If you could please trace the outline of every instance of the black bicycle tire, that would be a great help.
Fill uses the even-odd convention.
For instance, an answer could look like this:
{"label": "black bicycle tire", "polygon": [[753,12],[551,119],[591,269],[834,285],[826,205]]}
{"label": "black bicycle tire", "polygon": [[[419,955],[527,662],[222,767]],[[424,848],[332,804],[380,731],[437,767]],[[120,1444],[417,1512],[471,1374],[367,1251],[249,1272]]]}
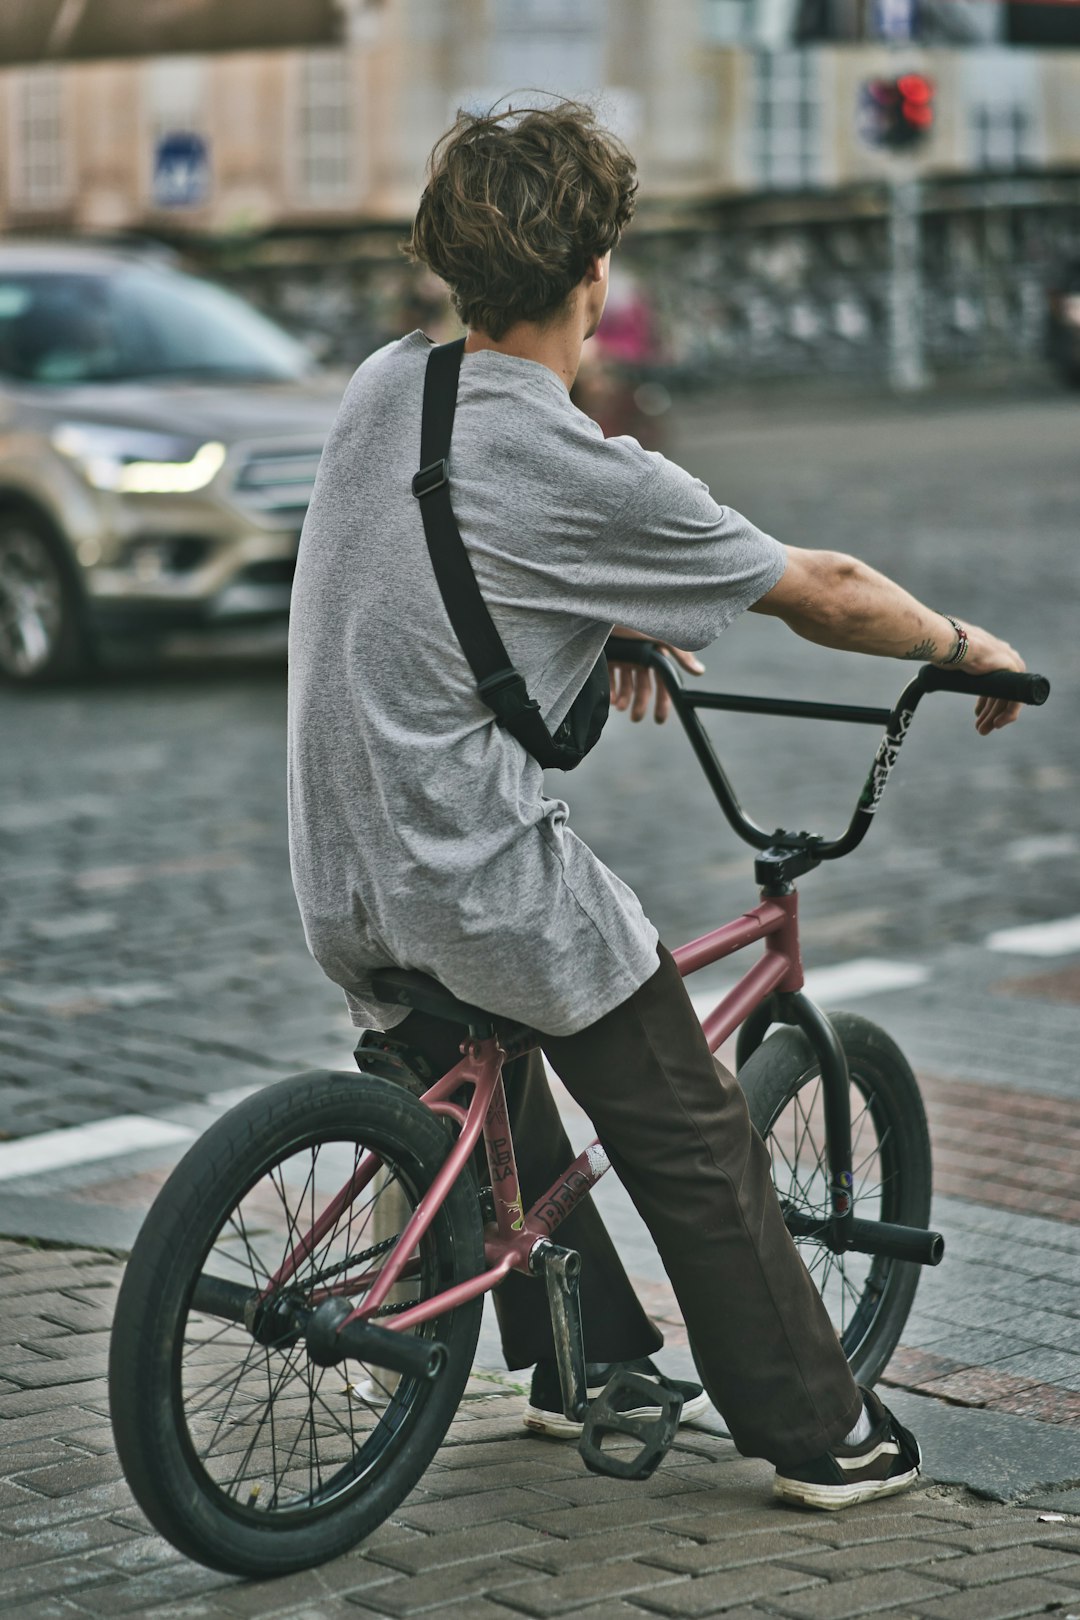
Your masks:
{"label": "black bicycle tire", "polygon": [[[831,1011],[828,1015],[844,1049],[853,1083],[872,1101],[895,1134],[895,1156],[900,1166],[898,1177],[882,1206],[882,1218],[925,1229],[929,1224],[932,1186],[931,1148],[924,1104],[915,1076],[898,1046],[886,1032],[857,1014]],[[818,1076],[821,1067],[805,1034],[788,1026],[772,1033],[746,1062],[738,1075],[754,1126],[765,1140],[782,1110],[800,1088]],[[879,1259],[877,1264],[886,1281],[867,1331],[849,1359],[856,1381],[867,1386],[875,1384],[898,1344],[912,1306],[922,1268],[918,1263]]]}
{"label": "black bicycle tire", "polygon": [[[397,1084],[363,1074],[310,1071],[265,1088],[224,1115],[193,1145],[163,1187],[136,1240],[119,1292],[110,1347],[109,1389],[114,1438],[127,1482],[146,1517],[178,1550],[211,1568],[256,1579],[283,1575],[327,1561],[356,1545],[380,1525],[420,1479],[453,1420],[472,1365],[482,1315],[482,1295],[439,1318],[439,1337],[448,1349],[448,1358],[403,1446],[364,1493],[346,1497],[337,1509],[321,1508],[315,1522],[286,1527],[272,1518],[265,1524],[239,1523],[204,1471],[191,1466],[178,1398],[174,1356],[177,1336],[183,1334],[191,1291],[207,1251],[230,1204],[275,1157],[318,1132],[362,1130],[370,1141],[399,1154],[423,1191],[445,1160],[449,1144],[443,1123]],[[477,1274],[483,1265],[482,1227],[475,1181],[467,1165],[449,1192],[431,1229],[447,1287]]]}

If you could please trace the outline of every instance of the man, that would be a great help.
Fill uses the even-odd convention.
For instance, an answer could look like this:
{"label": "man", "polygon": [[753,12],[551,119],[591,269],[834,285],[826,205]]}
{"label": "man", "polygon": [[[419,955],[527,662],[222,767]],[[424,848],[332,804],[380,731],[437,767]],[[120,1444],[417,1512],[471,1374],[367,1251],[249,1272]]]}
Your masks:
{"label": "man", "polygon": [[[430,973],[461,999],[538,1028],[548,1060],[586,1111],[654,1237],[680,1303],[705,1385],[742,1451],[774,1462],[779,1495],[828,1508],[906,1488],[919,1473],[918,1445],[871,1393],[857,1389],[826,1311],[784,1226],[764,1150],[734,1080],[715,1065],[676,969],[633,893],[568,830],[566,804],[544,796],[541,768],[482,702],[435,583],[412,479],[419,466],[421,402],[430,340],[418,331],[371,356],[354,375],[324,453],[300,548],[293,599],[290,654],[290,812],[293,876],[310,949],[345,994],[355,1023],[393,1031],[415,1062],[442,1073],[457,1059],[458,1032],[439,1020],[377,1001],[371,971],[393,963]],[[682,649],[702,649],[742,610],[771,614],[811,641],[868,654],[963,664],[973,672],[1025,667],[1006,643],[935,612],[852,557],[785,547],[712,498],[702,483],[628,437],[608,439],[568,399],[585,339],[597,329],[607,293],[611,253],[634,210],[634,161],[583,106],[568,104],[487,118],[462,115],[434,151],[409,250],[446,282],[466,328],[450,462],[452,506],[483,596],[510,655],[554,731],[616,626]],[[590,1389],[602,1384],[613,1364],[643,1364],[662,1341],[636,1299],[590,1200],[560,1228],[560,1241],[579,1250]],[[526,1422],[549,1433],[573,1429],[562,1418],[544,1290],[514,1273],[495,1294],[508,1367],[536,1367]],[[537,1052],[508,1066],[507,1087],[526,1208],[571,1158]],[[651,699],[648,674],[615,669],[615,703],[641,718]],[[980,700],[975,720],[983,736],[1015,719],[1017,706]],[[691,1415],[705,1403],[700,1387],[682,1386]]]}

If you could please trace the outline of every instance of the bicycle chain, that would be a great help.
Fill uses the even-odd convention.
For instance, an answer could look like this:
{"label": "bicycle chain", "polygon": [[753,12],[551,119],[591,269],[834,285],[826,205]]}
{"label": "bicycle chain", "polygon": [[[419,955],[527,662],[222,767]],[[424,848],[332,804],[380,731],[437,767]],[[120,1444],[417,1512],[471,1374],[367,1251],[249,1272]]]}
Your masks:
{"label": "bicycle chain", "polygon": [[371,1312],[368,1319],[391,1316],[407,1311],[420,1302],[420,1299],[384,1304]]}
{"label": "bicycle chain", "polygon": [[349,1256],[341,1262],[326,1267],[304,1279],[305,1287],[314,1287],[358,1264],[387,1253],[397,1243],[400,1233],[395,1235],[365,1250]]}

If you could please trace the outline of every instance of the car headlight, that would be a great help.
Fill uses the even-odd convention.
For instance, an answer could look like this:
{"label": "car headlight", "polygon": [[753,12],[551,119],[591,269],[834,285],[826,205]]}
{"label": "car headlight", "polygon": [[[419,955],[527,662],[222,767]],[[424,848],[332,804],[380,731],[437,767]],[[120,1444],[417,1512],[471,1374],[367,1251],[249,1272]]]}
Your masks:
{"label": "car headlight", "polygon": [[66,423],[57,426],[50,437],[55,449],[76,464],[88,482],[97,489],[122,494],[178,494],[194,492],[208,485],[223,465],[227,448],[217,441],[200,443],[177,437],[94,424]]}

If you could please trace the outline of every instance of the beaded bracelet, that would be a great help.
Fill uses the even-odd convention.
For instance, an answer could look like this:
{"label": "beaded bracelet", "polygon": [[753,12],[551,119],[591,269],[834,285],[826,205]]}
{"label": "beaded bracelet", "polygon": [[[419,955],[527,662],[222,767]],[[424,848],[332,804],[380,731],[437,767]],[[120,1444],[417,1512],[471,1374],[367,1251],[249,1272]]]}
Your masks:
{"label": "beaded bracelet", "polygon": [[938,661],[938,667],[947,667],[961,663],[967,654],[969,642],[968,634],[963,626],[949,614],[941,614],[952,627],[957,637],[957,645],[948,657]]}

